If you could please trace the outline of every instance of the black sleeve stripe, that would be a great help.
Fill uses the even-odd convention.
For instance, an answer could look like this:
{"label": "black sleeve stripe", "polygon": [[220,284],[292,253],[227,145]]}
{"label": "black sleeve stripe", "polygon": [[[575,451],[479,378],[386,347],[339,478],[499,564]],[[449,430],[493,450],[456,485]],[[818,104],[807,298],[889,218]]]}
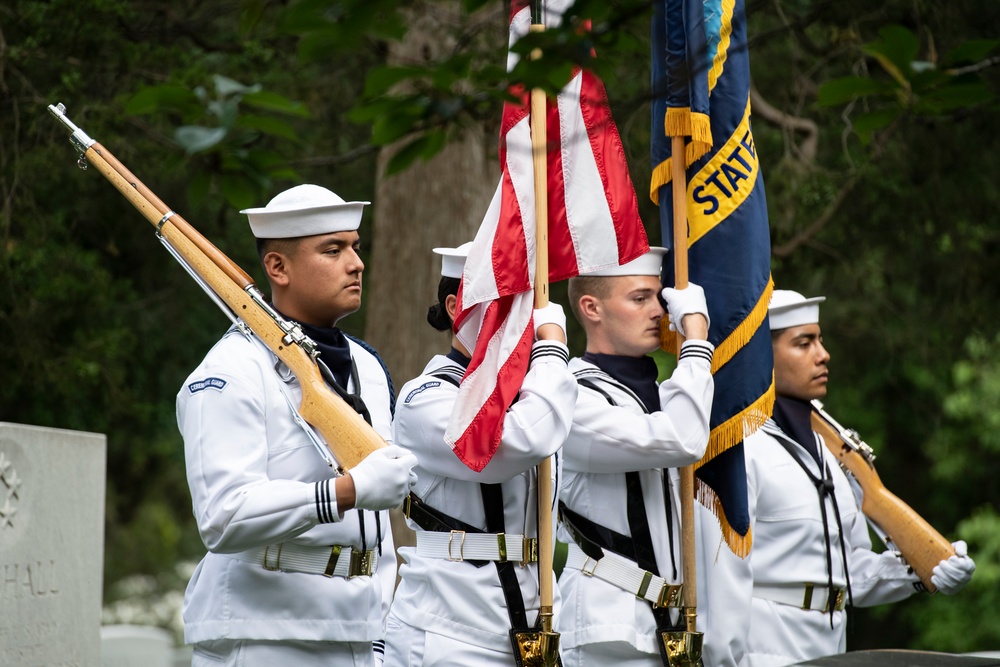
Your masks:
{"label": "black sleeve stripe", "polygon": [[713,351],[707,346],[692,341],[691,344],[685,343],[679,355],[679,361],[688,358],[701,358],[706,360],[711,363],[713,356]]}
{"label": "black sleeve stripe", "polygon": [[530,359],[531,363],[537,358],[544,356],[554,356],[560,358],[564,363],[568,363],[569,357],[567,349],[558,343],[542,344],[536,343],[532,348]]}
{"label": "black sleeve stripe", "polygon": [[331,479],[319,481],[315,485],[315,499],[318,518],[320,523],[330,523],[334,522],[333,509],[331,505],[330,485]]}

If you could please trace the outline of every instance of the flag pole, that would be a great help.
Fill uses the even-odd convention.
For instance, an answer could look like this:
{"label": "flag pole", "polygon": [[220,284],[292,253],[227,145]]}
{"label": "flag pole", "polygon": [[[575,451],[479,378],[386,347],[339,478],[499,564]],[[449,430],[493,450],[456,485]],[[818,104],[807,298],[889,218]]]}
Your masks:
{"label": "flag pole", "polygon": [[[681,508],[683,592],[685,621],[687,633],[697,632],[697,578],[695,557],[694,500],[694,465],[689,465],[680,469],[680,486]],[[685,136],[672,136],[671,141],[671,171],[673,206],[673,248],[675,289],[685,289],[688,285],[688,228],[686,204]],[[677,332],[677,348],[678,358],[684,338]]]}
{"label": "flag pole", "polygon": [[[540,627],[538,654],[542,665],[553,667],[557,664],[559,635],[553,630],[553,560],[552,457],[539,462],[537,469],[538,542],[539,610]],[[548,215],[547,139],[546,132],[547,108],[545,90],[533,87],[530,96],[530,123],[533,163],[536,230],[535,237],[535,264],[534,309],[546,307],[549,302]],[[545,32],[545,27],[541,9],[544,2],[533,2],[531,32]],[[541,57],[541,51],[537,49],[532,52],[532,59]]]}

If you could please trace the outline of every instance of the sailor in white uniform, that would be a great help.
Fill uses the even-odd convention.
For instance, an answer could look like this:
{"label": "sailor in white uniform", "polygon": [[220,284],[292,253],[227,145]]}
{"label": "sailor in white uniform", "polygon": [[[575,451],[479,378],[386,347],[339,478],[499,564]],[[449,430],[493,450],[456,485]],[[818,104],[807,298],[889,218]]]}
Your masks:
{"label": "sailor in white uniform", "polygon": [[[676,468],[698,462],[707,448],[713,391],[711,364],[714,348],[707,340],[708,318],[703,290],[693,283],[683,290],[663,289],[672,325],[686,337],[671,378],[657,385],[657,364],[647,355],[659,346],[659,322],[662,317],[660,273],[665,248],[657,248],[626,265],[570,279],[569,300],[588,337],[585,356],[570,361],[570,368],[581,385],[571,433],[564,446],[564,480],[560,492],[560,540],[569,543],[567,564],[559,579],[564,611],[556,618],[566,667],[595,667],[609,665],[652,667],[662,665],[659,631],[677,627],[681,565],[679,477]],[[723,640],[715,650],[712,633],[706,630],[705,665],[736,665],[739,657],[727,654],[731,647]]]}
{"label": "sailor in white uniform", "polygon": [[[752,595],[752,615],[747,637],[746,667],[777,667],[846,651],[846,606],[869,606],[901,600],[922,589],[918,578],[896,552],[873,553],[866,520],[860,509],[860,487],[842,471],[833,455],[811,429],[809,401],[826,395],[829,356],[822,343],[818,306],[826,297],[806,298],[793,291],[775,290],[769,308],[777,397],[773,418],[745,441],[750,513],[753,542],[751,556],[752,586],[744,586],[742,596]],[[957,555],[941,562],[934,570],[932,581],[941,593],[954,594],[970,580],[976,565],[966,554],[965,542],[954,542]]]}
{"label": "sailor in white uniform", "polygon": [[[453,334],[449,353],[432,357],[421,375],[401,387],[393,425],[394,442],[418,456],[417,482],[404,508],[410,526],[416,531],[416,546],[401,548],[400,582],[390,612],[385,667],[515,665],[510,634],[512,625],[523,631],[536,624],[539,605],[537,549],[537,464],[556,453],[569,432],[578,386],[567,369],[568,351],[565,342],[565,317],[556,303],[534,312],[536,339],[532,346],[530,366],[517,399],[504,418],[502,439],[491,461],[478,473],[466,466],[447,445],[443,436],[471,355]],[[437,330],[450,331],[455,317],[456,295],[469,245],[434,249],[443,259],[437,304],[430,309],[427,320]]]}
{"label": "sailor in white uniform", "polygon": [[[194,644],[193,666],[353,665],[374,665],[373,642],[382,639],[396,572],[387,508],[399,506],[412,484],[415,458],[394,445],[375,451],[342,477],[327,465],[296,412],[301,396],[299,381],[257,338],[234,327],[216,344],[185,382],[177,397],[177,419],[185,444],[187,474],[199,531],[208,551],[188,584],[183,611],[186,642]],[[346,202],[328,189],[303,184],[277,195],[266,207],[246,210],[278,312],[297,323],[319,345],[321,359],[332,373],[328,381],[386,439],[390,438],[392,387],[386,370],[372,349],[335,328],[338,320],[360,308],[363,264],[358,255],[358,227],[364,202]]]}

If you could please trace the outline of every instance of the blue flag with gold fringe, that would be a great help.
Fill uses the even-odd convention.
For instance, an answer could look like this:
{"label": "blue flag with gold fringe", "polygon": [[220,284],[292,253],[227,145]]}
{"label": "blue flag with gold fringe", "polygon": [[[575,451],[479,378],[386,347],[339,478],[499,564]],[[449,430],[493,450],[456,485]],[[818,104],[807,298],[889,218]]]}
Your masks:
{"label": "blue flag with gold fringe", "polygon": [[[763,424],[772,411],[774,398],[772,350],[766,316],[773,286],[770,273],[770,246],[764,186],[750,124],[750,78],[744,0],[656,0],[652,31],[652,166],[651,197],[659,206],[664,246],[672,246],[671,138],[685,136],[689,281],[704,287],[711,321],[709,339],[716,347],[712,369],[715,381],[710,440],[705,457],[696,465],[696,493],[700,502],[715,512],[729,547],[740,557],[748,555],[752,541],[749,524],[743,439]],[[674,283],[672,263],[665,262],[664,284]]]}

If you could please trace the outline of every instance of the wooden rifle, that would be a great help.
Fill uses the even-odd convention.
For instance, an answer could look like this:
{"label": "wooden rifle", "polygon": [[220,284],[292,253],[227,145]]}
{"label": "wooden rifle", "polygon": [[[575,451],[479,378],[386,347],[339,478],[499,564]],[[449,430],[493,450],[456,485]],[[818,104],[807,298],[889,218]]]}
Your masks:
{"label": "wooden rifle", "polygon": [[310,428],[305,429],[328,465],[335,466],[325,451],[328,447],[340,469],[349,470],[373,451],[387,445],[380,435],[353,409],[323,381],[330,371],[318,360],[319,351],[315,342],[305,335],[298,323],[286,319],[275,310],[245,272],[175,212],[171,210],[106,149],[68,119],[63,104],[48,106],[49,111],[72,132],[70,141],[80,153],[77,165],[86,170],[88,163],[94,165],[156,229],[156,235],[171,254],[246,335],[254,334],[291,370],[300,383],[302,396],[297,413],[322,436],[325,446]]}
{"label": "wooden rifle", "polygon": [[823,410],[823,403],[813,399],[812,429],[821,435],[826,446],[859,483],[863,491],[862,512],[882,531],[887,547],[899,551],[930,593],[937,590],[931,582],[932,569],[940,562],[956,554],[950,543],[906,503],[886,489],[874,467],[875,456],[871,447],[864,442],[856,431],[844,428]]}

